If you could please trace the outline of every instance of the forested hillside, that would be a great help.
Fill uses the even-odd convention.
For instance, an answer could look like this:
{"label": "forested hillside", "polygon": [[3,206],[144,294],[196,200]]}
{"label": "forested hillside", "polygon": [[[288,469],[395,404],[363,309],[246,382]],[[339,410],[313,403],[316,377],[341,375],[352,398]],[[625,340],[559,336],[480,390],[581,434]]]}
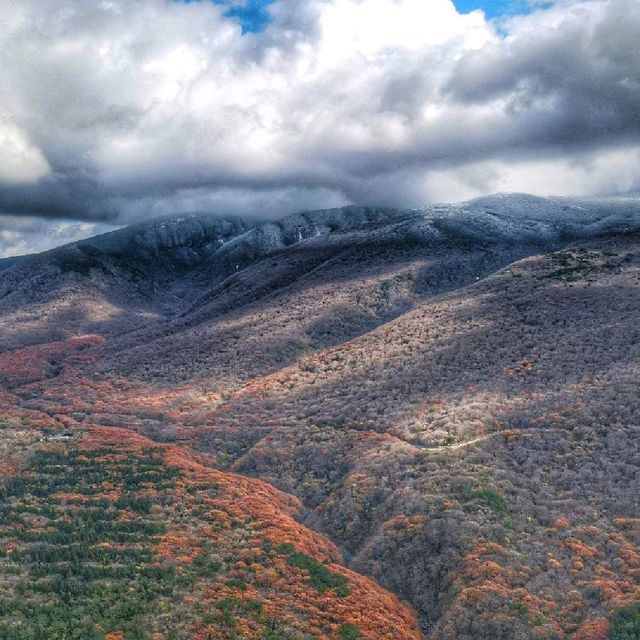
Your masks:
{"label": "forested hillside", "polygon": [[635,199],[582,201],[500,195],[463,204],[407,211],[351,208],[301,214],[263,225],[235,219],[209,221],[199,216],[130,228],[18,261],[0,271],[1,506],[0,636],[10,638],[96,638],[101,640],[215,638],[426,638],[430,640],[627,640],[640,637],[640,210]]}

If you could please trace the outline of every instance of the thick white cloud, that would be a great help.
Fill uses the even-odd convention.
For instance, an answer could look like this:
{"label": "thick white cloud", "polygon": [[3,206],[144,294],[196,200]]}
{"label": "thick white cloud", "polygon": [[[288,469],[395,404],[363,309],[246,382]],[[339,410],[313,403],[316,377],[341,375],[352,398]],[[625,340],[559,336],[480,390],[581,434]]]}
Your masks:
{"label": "thick white cloud", "polygon": [[0,112],[0,184],[33,183],[48,174],[50,170],[48,164],[40,151],[33,147],[20,129],[7,117]]}
{"label": "thick white cloud", "polygon": [[498,190],[521,190],[539,193],[580,193],[638,188],[640,135],[640,0],[563,1],[533,14],[493,24],[479,11],[461,16],[450,0],[278,0],[271,6],[272,22],[263,33],[242,35],[240,27],[209,2],[180,3],[167,0],[115,0],[94,2],[25,0],[0,4],[0,86],[3,95],[0,117],[0,211],[13,214],[125,221],[187,208],[219,212],[273,215],[298,209],[354,202],[417,206],[435,200],[454,200]]}

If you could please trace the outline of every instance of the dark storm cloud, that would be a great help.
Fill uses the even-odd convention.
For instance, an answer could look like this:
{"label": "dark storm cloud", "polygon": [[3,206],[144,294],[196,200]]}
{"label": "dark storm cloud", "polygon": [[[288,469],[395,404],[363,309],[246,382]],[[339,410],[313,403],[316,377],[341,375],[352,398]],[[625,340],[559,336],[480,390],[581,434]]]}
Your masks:
{"label": "dark storm cloud", "polygon": [[450,0],[378,0],[369,3],[352,0],[281,0],[270,7],[272,22],[263,33],[245,35],[216,5],[152,0],[79,3],[69,0],[25,0],[0,6],[0,214],[121,222],[182,210],[274,215],[304,208],[359,202],[412,206],[438,199],[452,200],[501,189],[553,192],[637,189],[640,122],[640,7],[637,0],[559,2],[550,9],[494,24],[479,13],[459,15]]}
{"label": "dark storm cloud", "polygon": [[12,215],[21,214],[52,218],[70,217],[100,221],[116,220],[119,214],[119,208],[106,191],[99,181],[72,173],[43,178],[34,184],[18,184],[4,185],[0,190],[0,214]]}
{"label": "dark storm cloud", "polygon": [[467,105],[479,104],[493,105],[501,101],[512,127],[511,135],[514,143],[544,146],[552,144],[588,145],[595,141],[619,142],[622,138],[637,140],[640,132],[640,4],[635,0],[621,0],[610,3],[593,19],[593,8],[584,3],[572,13],[522,30],[513,40],[491,45],[463,56],[454,70],[446,88],[448,95]]}

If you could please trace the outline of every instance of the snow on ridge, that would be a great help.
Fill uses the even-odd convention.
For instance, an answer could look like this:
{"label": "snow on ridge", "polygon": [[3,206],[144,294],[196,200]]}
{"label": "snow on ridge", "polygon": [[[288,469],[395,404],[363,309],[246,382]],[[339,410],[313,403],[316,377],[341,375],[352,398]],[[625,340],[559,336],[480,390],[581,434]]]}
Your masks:
{"label": "snow on ridge", "polygon": [[597,197],[587,198],[543,197],[517,193],[500,193],[454,204],[436,204],[417,209],[394,209],[379,207],[353,206],[302,212],[259,224],[254,220],[235,217],[219,217],[204,213],[181,214],[139,223],[55,249],[46,254],[93,252],[120,257],[127,261],[162,262],[186,266],[195,265],[216,256],[224,262],[235,265],[248,262],[298,243],[349,242],[348,234],[375,234],[377,238],[390,234],[400,241],[405,233],[407,238],[416,238],[431,242],[447,237],[490,243],[543,243],[569,238],[579,238],[617,230],[640,229],[640,197]]}

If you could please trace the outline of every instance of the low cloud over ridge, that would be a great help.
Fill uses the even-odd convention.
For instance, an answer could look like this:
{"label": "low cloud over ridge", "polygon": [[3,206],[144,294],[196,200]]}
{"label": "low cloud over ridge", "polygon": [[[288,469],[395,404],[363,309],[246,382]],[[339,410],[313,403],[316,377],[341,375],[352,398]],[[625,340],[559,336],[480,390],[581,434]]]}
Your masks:
{"label": "low cloud over ridge", "polygon": [[194,210],[272,216],[299,209],[353,203],[413,206],[439,200],[456,200],[504,189],[556,194],[617,192],[640,189],[640,2],[636,0],[563,1],[525,16],[490,23],[480,11],[462,15],[449,0],[280,0],[270,7],[272,21],[263,32],[241,35],[241,27],[210,2],[181,3],[165,0],[116,0],[92,2],[25,0],[0,6],[0,88],[0,211],[3,215],[60,218],[120,224],[174,211]]}

